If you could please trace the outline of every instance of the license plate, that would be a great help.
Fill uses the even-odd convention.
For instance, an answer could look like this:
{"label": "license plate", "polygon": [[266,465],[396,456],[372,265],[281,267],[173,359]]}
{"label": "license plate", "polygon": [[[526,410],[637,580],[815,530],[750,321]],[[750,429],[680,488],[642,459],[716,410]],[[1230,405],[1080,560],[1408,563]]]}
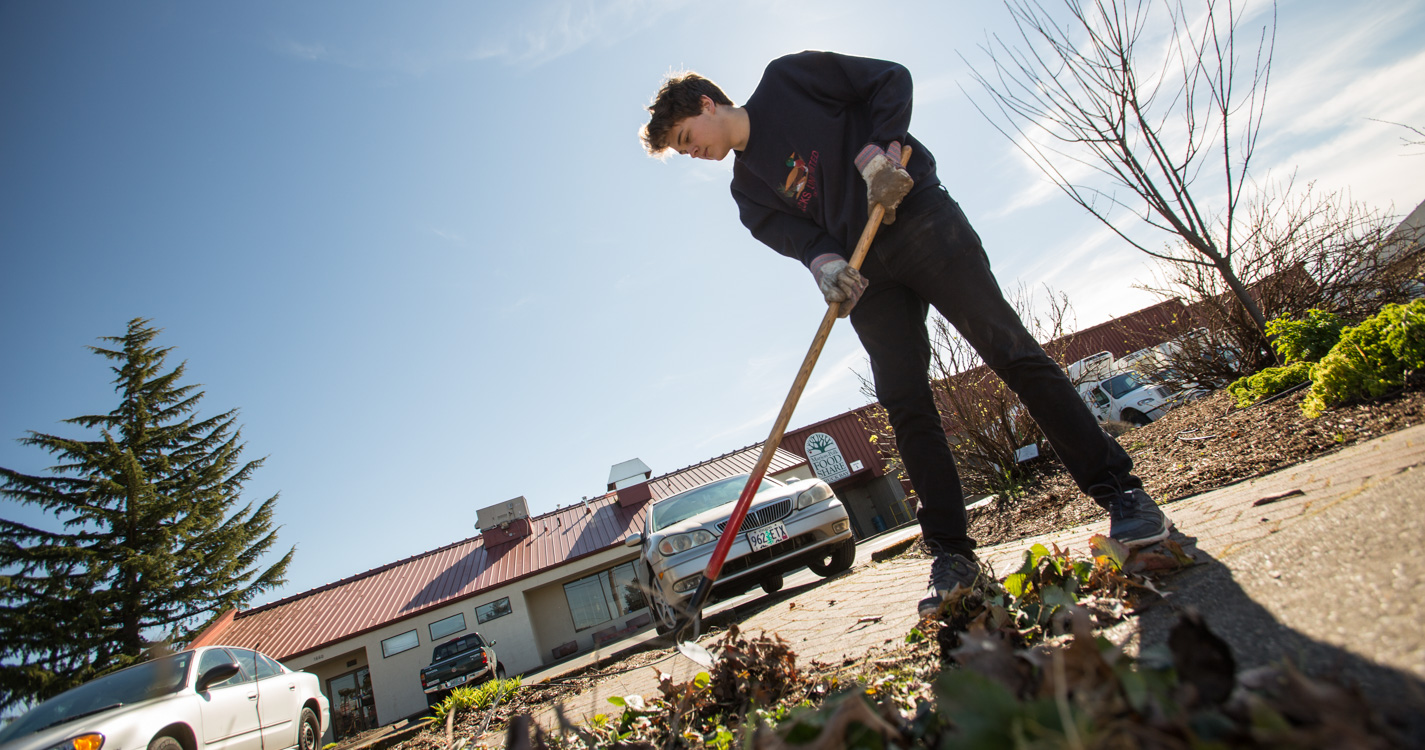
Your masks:
{"label": "license plate", "polygon": [[465,675],[448,681],[443,684],[442,688],[446,689],[464,684],[470,675]]}
{"label": "license plate", "polygon": [[752,550],[757,551],[785,541],[789,538],[783,522],[775,522],[767,526],[748,532],[747,536]]}

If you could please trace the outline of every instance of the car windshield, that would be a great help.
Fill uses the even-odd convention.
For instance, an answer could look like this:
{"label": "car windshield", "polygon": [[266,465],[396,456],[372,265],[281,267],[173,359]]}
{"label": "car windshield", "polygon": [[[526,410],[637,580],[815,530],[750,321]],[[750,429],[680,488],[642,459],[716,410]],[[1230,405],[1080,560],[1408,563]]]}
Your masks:
{"label": "car windshield", "polygon": [[483,641],[478,634],[471,634],[453,641],[437,646],[433,656],[433,663],[447,659],[483,645]]}
{"label": "car windshield", "polygon": [[38,705],[0,731],[0,744],[80,717],[174,693],[187,684],[188,666],[193,652],[184,652],[127,668],[91,681],[56,696]]}
{"label": "car windshield", "polygon": [[[649,523],[649,533],[653,532],[717,507],[736,502],[750,477],[744,474],[716,481],[663,500],[653,506]],[[765,477],[759,487],[759,491],[780,483]]]}
{"label": "car windshield", "polygon": [[1114,376],[1105,381],[1103,386],[1114,398],[1118,398],[1144,385],[1136,373],[1130,372]]}

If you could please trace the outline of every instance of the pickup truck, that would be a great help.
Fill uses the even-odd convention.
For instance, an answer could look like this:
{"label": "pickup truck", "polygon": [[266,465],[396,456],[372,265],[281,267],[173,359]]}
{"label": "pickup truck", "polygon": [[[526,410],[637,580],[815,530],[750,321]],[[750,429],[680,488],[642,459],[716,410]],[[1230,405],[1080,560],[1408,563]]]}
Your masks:
{"label": "pickup truck", "polygon": [[485,642],[478,633],[473,632],[452,639],[436,646],[433,652],[432,663],[420,672],[421,683],[429,705],[434,705],[441,700],[455,687],[478,684],[497,677],[504,680],[505,674],[504,666],[499,664],[494,649],[495,641]]}

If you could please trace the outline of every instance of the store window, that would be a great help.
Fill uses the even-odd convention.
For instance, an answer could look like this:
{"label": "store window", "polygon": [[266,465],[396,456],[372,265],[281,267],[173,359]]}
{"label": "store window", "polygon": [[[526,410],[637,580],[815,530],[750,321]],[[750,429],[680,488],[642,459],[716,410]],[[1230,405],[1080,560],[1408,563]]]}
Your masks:
{"label": "store window", "polygon": [[484,623],[512,613],[512,607],[508,596],[501,599],[484,605],[477,606],[476,611],[477,619],[478,623]]}
{"label": "store window", "polygon": [[465,630],[466,626],[465,618],[463,613],[459,613],[443,619],[429,625],[429,629],[431,640],[435,641],[455,633]]}
{"label": "store window", "polygon": [[366,666],[355,671],[329,680],[327,693],[330,704],[334,739],[338,741],[379,726],[369,670]]}
{"label": "store window", "polygon": [[417,630],[411,630],[401,634],[381,641],[381,647],[383,652],[383,656],[388,657],[415,648],[419,646],[419,640]]}
{"label": "store window", "polygon": [[564,589],[576,630],[582,630],[646,608],[646,603],[639,587],[632,563],[626,563],[564,585]]}

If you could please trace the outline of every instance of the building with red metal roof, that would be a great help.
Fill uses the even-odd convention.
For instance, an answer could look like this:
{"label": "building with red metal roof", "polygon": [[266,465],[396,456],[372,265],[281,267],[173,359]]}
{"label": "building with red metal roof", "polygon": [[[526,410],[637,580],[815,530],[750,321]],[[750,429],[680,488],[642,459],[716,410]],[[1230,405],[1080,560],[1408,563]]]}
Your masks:
{"label": "building with red metal roof", "polygon": [[[499,517],[478,535],[255,608],[224,613],[193,640],[192,646],[219,644],[260,649],[291,668],[317,673],[327,690],[338,738],[424,710],[427,704],[418,674],[430,661],[433,646],[458,633],[478,631],[485,640],[498,642],[498,657],[510,675],[532,670],[650,625],[648,610],[613,594],[627,581],[639,550],[624,546],[625,537],[641,531],[650,502],[720,479],[751,471],[760,454],[760,446],[752,446],[655,478],[634,475],[606,494],[538,516]],[[767,472],[778,480],[812,477],[806,458],[779,448]],[[507,505],[523,507],[522,498]]]}

